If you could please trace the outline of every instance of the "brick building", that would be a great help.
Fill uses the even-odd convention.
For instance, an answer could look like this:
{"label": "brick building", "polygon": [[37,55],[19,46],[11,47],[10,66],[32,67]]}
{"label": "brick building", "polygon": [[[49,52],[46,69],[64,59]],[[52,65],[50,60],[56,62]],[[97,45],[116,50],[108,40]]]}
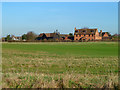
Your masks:
{"label": "brick building", "polygon": [[60,37],[58,33],[41,33],[37,38],[37,40],[58,40]]}
{"label": "brick building", "polygon": [[60,38],[63,40],[69,41],[74,40],[74,36],[72,37],[68,34],[60,34]]}
{"label": "brick building", "polygon": [[[63,34],[53,33],[42,33],[35,39],[38,40],[67,40],[68,41],[73,39],[67,34]],[[73,38],[74,40],[74,37]]]}
{"label": "brick building", "polygon": [[102,40],[102,30],[99,34],[98,29],[87,29],[89,28],[77,29],[75,28],[74,36],[74,40],[85,41],[91,41],[98,40]]}
{"label": "brick building", "polygon": [[96,41],[100,40],[98,41],[103,40],[110,40],[111,39],[111,35],[107,32],[102,32],[102,31],[101,29],[99,33],[97,28],[93,29],[86,28],[78,29],[75,28],[74,37],[73,35],[65,34],[61,34],[56,30],[55,32],[51,33],[42,33],[35,39],[38,40],[57,40],[61,41],[59,40],[64,41],[62,40],[67,41],[74,41],[72,40],[77,41]]}
{"label": "brick building", "polygon": [[111,35],[107,32],[102,32],[102,34],[100,33],[102,37],[102,40],[111,40],[112,39]]}

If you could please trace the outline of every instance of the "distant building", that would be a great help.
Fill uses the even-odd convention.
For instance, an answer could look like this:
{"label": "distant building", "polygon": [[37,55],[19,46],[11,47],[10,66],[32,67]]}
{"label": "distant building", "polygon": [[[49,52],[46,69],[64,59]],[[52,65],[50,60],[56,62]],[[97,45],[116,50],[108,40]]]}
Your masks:
{"label": "distant building", "polygon": [[37,38],[37,40],[58,40],[60,37],[61,36],[57,33],[41,33]]}
{"label": "distant building", "polygon": [[22,40],[22,37],[12,35],[11,38],[11,40],[15,41],[19,41]]}
{"label": "distant building", "polygon": [[77,29],[75,27],[74,40],[85,41],[89,41],[98,40],[102,40],[102,35],[101,37],[97,29],[87,29],[89,28]]}
{"label": "distant building", "polygon": [[[118,40],[116,36],[114,35],[115,36],[110,36],[112,35],[108,32],[102,32],[102,31],[101,29],[99,33],[97,28],[93,29],[86,28],[78,29],[75,28],[74,31],[74,36],[72,33],[66,34],[61,34],[57,31],[59,30],[57,30],[52,33],[40,33],[40,34],[36,36],[34,40],[44,40],[48,41],[46,40],[53,41],[96,41],[100,40],[98,41],[105,40]],[[1,40],[4,42],[5,41],[28,41],[25,39],[22,40],[22,37],[17,36],[19,37],[12,35],[13,36],[8,35],[7,37],[3,37]]]}
{"label": "distant building", "polygon": [[35,39],[38,40],[59,40],[63,41],[61,40],[69,41],[74,40],[74,37],[70,37],[70,35],[68,34],[63,34],[57,33],[53,32],[55,33],[42,33]]}
{"label": "distant building", "polygon": [[112,39],[111,35],[107,32],[103,32],[99,34],[102,36],[102,40],[111,40]]}
{"label": "distant building", "polygon": [[70,39],[68,34],[60,34],[60,35],[61,40],[65,40],[68,41],[72,39]]}
{"label": "distant building", "polygon": [[108,32],[102,32],[102,31],[101,29],[99,33],[98,30],[99,29],[91,29],[87,28],[77,29],[75,28],[74,36],[74,40],[81,41],[89,41],[102,40],[109,40],[110,38],[110,34],[109,36]]}
{"label": "distant building", "polygon": [[120,34],[115,34],[111,36],[113,41],[117,41],[120,40]]}
{"label": "distant building", "polygon": [[70,41],[72,38],[74,41],[74,37],[71,38],[69,34],[61,34],[57,31],[59,30],[57,30],[52,33],[42,33],[35,39],[38,40],[61,40]]}

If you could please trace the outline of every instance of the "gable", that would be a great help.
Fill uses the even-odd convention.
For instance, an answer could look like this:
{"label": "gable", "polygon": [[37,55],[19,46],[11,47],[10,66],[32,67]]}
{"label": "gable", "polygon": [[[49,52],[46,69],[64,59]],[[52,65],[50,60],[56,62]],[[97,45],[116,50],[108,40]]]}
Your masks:
{"label": "gable", "polygon": [[109,36],[107,32],[103,32],[102,35],[104,37],[109,37]]}

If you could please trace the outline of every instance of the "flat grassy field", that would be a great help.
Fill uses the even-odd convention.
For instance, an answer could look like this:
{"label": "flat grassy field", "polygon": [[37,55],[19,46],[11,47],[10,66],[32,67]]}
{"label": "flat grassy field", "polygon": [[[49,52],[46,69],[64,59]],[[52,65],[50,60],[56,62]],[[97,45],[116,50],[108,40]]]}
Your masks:
{"label": "flat grassy field", "polygon": [[2,43],[2,67],[3,77],[2,75],[3,82],[2,87],[5,88],[117,88],[118,86],[118,43],[116,42],[43,42],[39,43]]}

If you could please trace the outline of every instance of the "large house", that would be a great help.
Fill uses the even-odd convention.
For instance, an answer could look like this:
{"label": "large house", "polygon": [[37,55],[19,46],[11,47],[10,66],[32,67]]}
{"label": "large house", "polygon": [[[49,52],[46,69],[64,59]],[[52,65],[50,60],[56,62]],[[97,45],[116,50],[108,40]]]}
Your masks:
{"label": "large house", "polygon": [[64,34],[54,33],[41,33],[37,38],[37,40],[63,40],[68,41],[72,40],[72,36],[71,38],[68,34]]}
{"label": "large house", "polygon": [[77,29],[75,28],[74,36],[74,40],[77,41],[90,41],[101,40],[108,39],[106,40],[110,39],[110,34],[109,36],[108,32],[102,32],[102,31],[101,29],[99,33],[98,30],[99,29],[94,28],[96,29],[91,29],[87,28]]}
{"label": "large house", "polygon": [[60,38],[59,34],[57,33],[42,33],[38,36],[37,40],[55,40]]}
{"label": "large house", "polygon": [[60,34],[60,31],[59,33],[57,29],[56,31],[55,31],[52,33],[42,33],[35,39],[38,40],[71,40],[71,39],[68,34]]}

